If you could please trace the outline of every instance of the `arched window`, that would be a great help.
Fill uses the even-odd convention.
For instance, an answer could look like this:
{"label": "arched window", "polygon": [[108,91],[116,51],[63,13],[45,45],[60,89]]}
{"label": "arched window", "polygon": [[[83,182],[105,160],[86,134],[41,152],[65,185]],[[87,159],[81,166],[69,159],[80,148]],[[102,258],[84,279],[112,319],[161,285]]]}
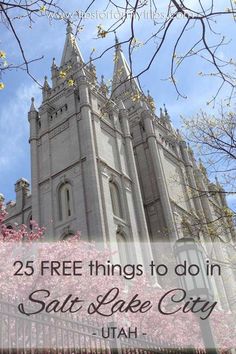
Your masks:
{"label": "arched window", "polygon": [[114,182],[110,181],[109,184],[111,197],[113,212],[114,215],[120,218],[122,218],[123,217],[121,205],[120,195],[119,190],[117,186]]}
{"label": "arched window", "polygon": [[73,237],[75,236],[73,232],[72,231],[68,231],[70,232],[66,233],[62,236],[62,240],[68,240]]}
{"label": "arched window", "polygon": [[66,181],[59,189],[59,219],[61,220],[65,220],[72,216],[73,212],[72,193],[72,189],[71,185],[67,182]]}

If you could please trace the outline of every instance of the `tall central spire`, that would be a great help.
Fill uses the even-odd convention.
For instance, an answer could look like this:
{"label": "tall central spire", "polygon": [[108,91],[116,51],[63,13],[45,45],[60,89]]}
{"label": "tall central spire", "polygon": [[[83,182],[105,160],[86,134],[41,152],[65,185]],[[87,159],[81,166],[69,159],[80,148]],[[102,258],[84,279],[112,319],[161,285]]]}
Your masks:
{"label": "tall central spire", "polygon": [[141,92],[140,86],[139,85],[136,79],[130,79],[131,75],[131,71],[128,63],[125,57],[120,44],[116,35],[115,36],[115,53],[114,64],[115,62],[114,69],[112,85],[112,92],[113,98],[117,98],[122,95],[125,91],[137,92]]}
{"label": "tall central spire", "polygon": [[65,64],[71,60],[76,57],[79,61],[84,62],[83,58],[77,43],[76,40],[75,36],[73,33],[73,29],[70,20],[67,21],[66,38],[64,48],[61,61],[61,66],[65,65]]}

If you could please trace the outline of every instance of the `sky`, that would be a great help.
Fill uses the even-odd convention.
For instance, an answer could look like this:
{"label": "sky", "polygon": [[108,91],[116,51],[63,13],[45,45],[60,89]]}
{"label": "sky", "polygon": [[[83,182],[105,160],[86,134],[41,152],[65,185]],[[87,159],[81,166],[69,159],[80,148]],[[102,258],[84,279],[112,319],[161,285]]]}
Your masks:
{"label": "sky", "polygon": [[[7,201],[15,199],[14,184],[19,178],[24,177],[30,181],[30,165],[29,128],[27,116],[30,105],[31,97],[35,97],[36,107],[41,104],[41,90],[27,75],[25,71],[19,70],[13,70],[3,75],[2,80],[5,85],[5,89],[0,91],[0,193],[4,194]],[[174,42],[183,24],[183,19],[178,19],[166,39],[165,44],[150,69],[141,78],[141,84],[144,91],[150,90],[158,108],[165,103],[175,127],[181,127],[181,121],[180,116],[190,117],[196,114],[200,109],[214,111],[213,107],[206,106],[206,102],[210,100],[215,93],[219,82],[213,78],[203,78],[198,75],[199,72],[209,72],[210,68],[207,63],[198,58],[194,57],[190,60],[186,60],[182,66],[177,77],[178,84],[187,99],[178,98],[172,83],[168,80]],[[36,18],[31,29],[27,20],[16,20],[15,25],[28,59],[44,57],[40,60],[36,61],[31,65],[31,73],[42,83],[45,75],[51,78],[50,69],[53,56],[59,66],[65,39],[66,23],[62,21],[49,20],[47,15],[41,18]],[[108,10],[104,11],[105,0],[96,2],[90,13],[106,17],[105,19],[97,18],[89,19],[84,21],[85,29],[78,35],[78,43],[86,62],[93,48],[95,48],[94,57],[100,53],[109,46],[114,44],[114,35],[112,34],[103,39],[97,39],[97,26],[102,25],[106,30],[113,21],[108,14]],[[19,49],[9,30],[0,21],[0,50],[6,51],[8,63],[21,63]],[[219,19],[217,26],[217,32],[224,34],[226,38],[233,41],[218,54],[223,58],[235,56],[235,23],[227,18]],[[151,57],[156,46],[156,42],[152,41],[134,51],[133,69],[136,73],[145,68]],[[135,20],[135,38],[142,42],[155,30],[152,19],[142,17]],[[102,59],[96,61],[98,79],[103,74],[106,80],[112,79],[114,50],[110,50]],[[71,0],[69,3],[63,0],[59,1],[59,5],[71,14],[86,8],[88,1]],[[199,28],[197,26],[187,32],[180,44],[179,54],[195,41],[198,35]],[[120,41],[126,40],[129,33],[129,25],[125,24],[116,31]],[[166,0],[159,0],[158,10],[160,14],[164,13]],[[229,0],[221,0],[220,8],[224,10],[229,4]],[[185,0],[189,7],[196,6],[197,0]],[[228,90],[222,91],[222,97],[227,96]],[[127,55],[127,48],[123,45],[123,50]],[[211,43],[215,43],[216,38],[212,38]],[[208,0],[203,3],[207,4]]]}

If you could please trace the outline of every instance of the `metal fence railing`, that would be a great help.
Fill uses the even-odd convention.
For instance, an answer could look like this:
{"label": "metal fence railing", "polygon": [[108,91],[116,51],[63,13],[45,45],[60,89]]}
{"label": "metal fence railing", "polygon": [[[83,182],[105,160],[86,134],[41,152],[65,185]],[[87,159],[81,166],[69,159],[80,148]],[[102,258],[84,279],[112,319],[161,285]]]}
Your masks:
{"label": "metal fence railing", "polygon": [[201,354],[205,353],[196,349],[176,348],[174,344],[160,342],[158,343],[153,339],[149,337],[142,339],[137,338],[133,339],[105,339],[100,335],[101,331],[101,324],[94,322],[84,321],[79,318],[65,318],[60,315],[40,314],[36,316],[24,317],[20,314],[15,305],[4,301],[0,299],[0,354],[160,354],[179,354],[183,353]]}

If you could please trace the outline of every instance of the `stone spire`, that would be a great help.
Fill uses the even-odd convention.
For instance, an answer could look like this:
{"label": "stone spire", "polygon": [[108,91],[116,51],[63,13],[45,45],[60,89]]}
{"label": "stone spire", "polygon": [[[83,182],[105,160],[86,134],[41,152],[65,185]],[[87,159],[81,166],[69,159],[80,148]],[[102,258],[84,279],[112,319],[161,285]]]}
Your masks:
{"label": "stone spire", "polygon": [[35,109],[34,98],[33,96],[31,99],[31,104],[30,108],[29,113],[33,112],[37,112],[36,107]]}
{"label": "stone spire", "polygon": [[53,71],[57,71],[58,68],[57,67],[55,60],[55,58],[53,58],[51,68],[52,73]]}
{"label": "stone spire", "polygon": [[61,61],[61,66],[65,65],[66,64],[71,60],[74,58],[81,62],[84,62],[82,55],[76,41],[75,35],[74,37],[72,26],[70,21],[68,20],[67,24],[66,37],[64,48]]}
{"label": "stone spire", "polygon": [[90,58],[88,68],[91,74],[93,84],[94,82],[94,85],[97,81],[97,77],[95,64],[94,66],[91,55]]}
{"label": "stone spire", "polygon": [[58,70],[59,70],[56,64],[55,59],[54,57],[52,62],[51,69],[51,73],[52,87],[55,87],[56,85],[57,78],[58,74]]}
{"label": "stone spire", "polygon": [[203,164],[202,160],[201,159],[200,157],[199,159],[199,169],[206,178],[207,178],[207,171],[204,165]]}
{"label": "stone spire", "polygon": [[119,42],[116,32],[115,33],[115,43],[116,47],[115,45],[116,49],[117,50],[121,50],[121,44]]}
{"label": "stone spire", "polygon": [[171,120],[170,121],[170,116],[169,116],[165,103],[164,106],[164,111],[166,120],[170,122]]}
{"label": "stone spire", "polygon": [[73,34],[73,30],[70,20],[67,20],[67,26],[66,33],[69,34]]}
{"label": "stone spire", "polygon": [[114,70],[112,84],[112,96],[113,98],[117,98],[121,96],[125,91],[140,92],[141,92],[141,90],[138,83],[136,79],[128,80],[130,79],[131,71],[128,63],[127,62],[125,57],[118,39],[116,35],[115,40],[115,49],[114,66]]}
{"label": "stone spire", "polygon": [[164,118],[163,111],[162,107],[160,107],[160,119],[163,119]]}
{"label": "stone spire", "polygon": [[47,90],[51,88],[50,87],[49,85],[47,76],[45,76],[44,79],[44,83],[43,88]]}
{"label": "stone spire", "polygon": [[[1,204],[5,202],[4,201],[5,199],[3,194],[1,192],[0,195],[0,206],[1,208]],[[0,208],[0,210],[1,210],[1,209]]]}
{"label": "stone spire", "polygon": [[161,110],[160,108],[160,119],[162,123],[163,124],[170,130],[174,131],[174,129],[172,125],[171,120],[169,115],[165,104],[163,105],[164,107],[164,113],[162,108]]}
{"label": "stone spire", "polygon": [[102,75],[101,78],[100,89],[100,91],[104,96],[108,96],[107,95],[109,91],[108,87],[104,81],[104,75]]}
{"label": "stone spire", "polygon": [[45,76],[44,84],[43,87],[42,91],[43,95],[43,100],[46,100],[47,99],[49,94],[50,94],[51,89],[47,79],[47,76]]}
{"label": "stone spire", "polygon": [[28,113],[28,120],[30,124],[30,142],[31,140],[31,139],[36,138],[37,134],[38,124],[38,112],[35,107],[34,100],[33,96],[31,99],[31,104],[30,109]]}
{"label": "stone spire", "polygon": [[153,98],[150,94],[150,92],[148,89],[147,94],[147,100],[148,104],[153,112],[155,112],[156,106],[155,108],[155,103]]}

